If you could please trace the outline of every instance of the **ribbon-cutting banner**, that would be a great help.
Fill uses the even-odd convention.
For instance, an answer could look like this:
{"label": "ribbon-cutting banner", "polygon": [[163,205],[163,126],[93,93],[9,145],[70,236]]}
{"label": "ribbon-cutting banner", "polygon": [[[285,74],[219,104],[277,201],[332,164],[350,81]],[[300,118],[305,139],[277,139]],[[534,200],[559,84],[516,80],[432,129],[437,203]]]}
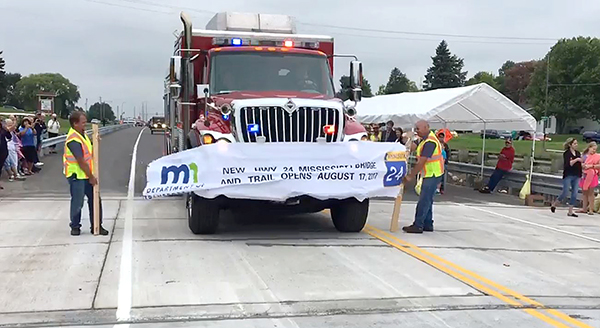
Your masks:
{"label": "ribbon-cutting banner", "polygon": [[338,143],[221,143],[202,146],[160,158],[147,165],[147,183],[142,195],[149,199],[157,197],[193,192],[202,197],[213,198],[222,195],[231,198],[282,201],[301,195],[311,196],[317,199],[341,199],[354,197],[360,201],[374,197],[396,197],[399,186],[407,170],[405,147],[399,143],[360,142]]}

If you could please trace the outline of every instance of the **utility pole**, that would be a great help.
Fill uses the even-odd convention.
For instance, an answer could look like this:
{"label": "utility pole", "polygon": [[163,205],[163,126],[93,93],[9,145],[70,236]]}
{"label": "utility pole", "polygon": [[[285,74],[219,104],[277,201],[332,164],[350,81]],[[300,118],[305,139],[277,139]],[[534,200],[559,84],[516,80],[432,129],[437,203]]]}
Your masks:
{"label": "utility pole", "polygon": [[117,115],[116,117],[118,120],[119,116],[119,107],[118,104],[116,110],[117,108]]}
{"label": "utility pole", "polygon": [[136,107],[134,106],[133,113],[133,117],[135,121],[136,118]]}
{"label": "utility pole", "polygon": [[543,144],[543,149],[546,149],[546,142],[545,138],[546,134],[546,123],[548,119],[549,121],[548,112],[548,105],[549,83],[549,73],[550,57],[550,53],[548,53],[546,73],[546,78],[545,99],[545,110],[543,122],[543,136],[542,140]]}
{"label": "utility pole", "polygon": [[100,103],[100,110],[101,120],[103,120],[104,114],[103,116],[104,109],[104,105],[102,101],[102,97],[99,97]]}
{"label": "utility pole", "polygon": [[88,109],[88,98],[86,98],[85,103],[85,110],[87,113]]}

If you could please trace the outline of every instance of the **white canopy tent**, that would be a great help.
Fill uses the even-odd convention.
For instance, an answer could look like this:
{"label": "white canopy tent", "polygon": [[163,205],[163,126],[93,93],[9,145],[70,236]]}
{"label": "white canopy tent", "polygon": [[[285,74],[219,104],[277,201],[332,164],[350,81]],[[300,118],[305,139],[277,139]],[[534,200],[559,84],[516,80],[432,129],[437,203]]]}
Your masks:
{"label": "white canopy tent", "polygon": [[[358,120],[363,124],[376,123],[382,123],[392,120],[397,127],[410,128],[420,119],[427,120],[433,128],[446,128],[456,130],[481,130],[485,133],[485,129],[511,130],[536,131],[537,121],[529,113],[502,94],[485,83],[464,87],[440,89],[430,91],[384,95],[364,99],[356,105],[357,115]],[[482,162],[481,173],[483,175],[485,145],[485,138],[483,138]],[[533,169],[533,153],[535,149],[535,138],[533,138],[530,175]]]}

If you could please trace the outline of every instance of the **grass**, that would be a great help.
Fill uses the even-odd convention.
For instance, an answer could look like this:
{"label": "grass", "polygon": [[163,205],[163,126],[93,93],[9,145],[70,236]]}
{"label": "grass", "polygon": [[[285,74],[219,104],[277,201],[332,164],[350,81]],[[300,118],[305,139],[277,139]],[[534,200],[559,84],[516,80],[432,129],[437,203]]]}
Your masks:
{"label": "grass", "polygon": [[[548,151],[544,150],[542,142],[536,142],[535,158],[547,158],[560,157],[563,150],[563,144],[566,139],[570,137],[580,139],[581,135],[550,135],[551,141],[546,142],[546,149],[550,150],[554,150],[557,152]],[[483,143],[483,140],[479,134],[462,134],[450,140],[449,145],[451,149],[466,149],[472,151],[481,151]],[[532,141],[513,140],[513,145],[516,155],[524,156],[531,154]],[[504,140],[500,139],[486,139],[486,152],[494,152],[499,153],[504,146]]]}

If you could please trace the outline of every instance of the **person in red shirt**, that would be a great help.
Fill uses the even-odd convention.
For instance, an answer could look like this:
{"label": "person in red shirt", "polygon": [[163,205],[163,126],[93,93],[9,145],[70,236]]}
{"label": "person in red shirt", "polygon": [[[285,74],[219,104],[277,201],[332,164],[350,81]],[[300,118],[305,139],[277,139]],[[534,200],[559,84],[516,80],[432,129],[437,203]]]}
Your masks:
{"label": "person in red shirt", "polygon": [[505,139],[505,147],[501,150],[496,167],[496,168],[491,176],[487,186],[480,190],[480,192],[485,193],[491,193],[495,188],[505,174],[511,170],[514,160],[515,155],[515,151],[512,145],[512,139]]}

